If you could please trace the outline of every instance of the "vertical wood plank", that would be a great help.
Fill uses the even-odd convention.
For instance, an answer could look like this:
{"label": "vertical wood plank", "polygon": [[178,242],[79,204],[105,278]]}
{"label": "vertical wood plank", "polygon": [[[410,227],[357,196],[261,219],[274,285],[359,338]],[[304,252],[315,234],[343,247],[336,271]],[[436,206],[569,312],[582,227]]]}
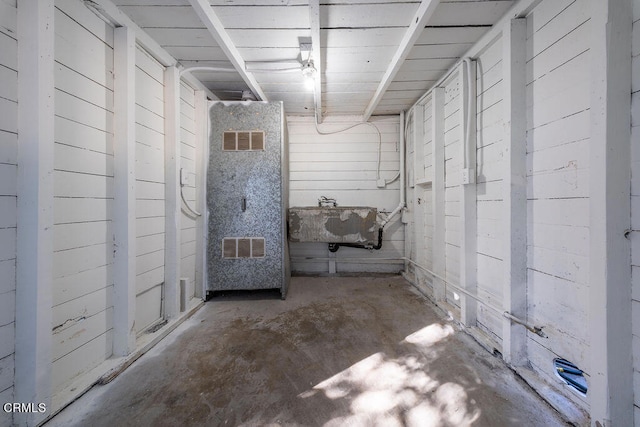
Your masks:
{"label": "vertical wood plank", "polygon": [[[413,109],[413,120],[414,158],[414,180],[417,181],[425,178],[425,174],[424,131],[424,114],[425,106],[421,103],[417,103]],[[409,185],[414,186],[415,182],[410,182]]]}
{"label": "vertical wood plank", "polygon": [[113,350],[115,356],[126,356],[136,348],[135,317],[136,287],[136,235],[135,224],[136,220],[135,199],[135,145],[135,33],[129,27],[119,27],[114,30],[114,113],[114,243],[115,247],[114,262],[114,325]]}
{"label": "vertical wood plank", "polygon": [[321,42],[320,1],[318,0],[309,0],[309,18],[312,43],[312,52],[316,74],[314,80],[314,85],[313,89],[314,93],[314,103],[315,115],[317,123],[322,123],[322,85],[323,67]]}
{"label": "vertical wood plank", "polygon": [[202,215],[196,219],[196,265],[195,296],[198,298],[203,298],[205,294],[206,284],[206,249],[208,232],[207,227],[206,188],[207,167],[209,155],[208,152],[208,127],[209,122],[208,115],[208,109],[206,95],[205,91],[197,90],[195,93],[196,156],[196,191],[197,209]]}
{"label": "vertical wood plank", "polygon": [[[18,54],[18,128],[17,239],[15,365],[15,401],[45,403],[49,408],[51,400],[52,325],[53,217],[54,90],[54,0],[26,0],[19,2],[17,14]],[[15,413],[14,422],[20,425],[37,425],[43,420],[44,413]]]}
{"label": "vertical wood plank", "polygon": [[[432,93],[432,118],[433,175],[432,190],[433,222],[433,268],[434,272],[442,277],[445,277],[445,164],[444,141],[444,107],[445,95],[443,87],[435,87]],[[445,300],[445,284],[441,279],[433,277],[434,298],[436,303],[440,302]]]}
{"label": "vertical wood plank", "polygon": [[[503,104],[506,155],[504,159],[503,194],[504,219],[503,280],[503,309],[522,319],[527,319],[527,201],[526,186],[527,182],[526,171],[526,52],[525,46],[526,38],[526,19],[513,19],[505,24],[502,40],[503,56],[502,62],[504,95]],[[527,362],[526,329],[503,317],[502,345],[502,353],[505,361],[513,365],[521,365]]]}
{"label": "vertical wood plank", "polygon": [[590,197],[590,253],[589,258],[590,310],[589,314],[591,365],[589,392],[591,419],[593,424],[610,425],[633,425],[633,389],[631,348],[632,324],[631,308],[630,245],[623,230],[630,229],[630,149],[632,6],[631,0],[591,0],[591,74]]}
{"label": "vertical wood plank", "polygon": [[420,199],[423,195],[422,189],[414,183],[424,178],[424,105],[420,103],[414,106],[412,120],[413,130],[412,134],[414,151],[413,158],[413,170],[414,182],[409,182],[408,186],[414,188],[413,193],[413,229],[407,227],[407,233],[413,233],[416,244],[415,261],[421,265],[425,265],[424,244],[423,240],[424,232],[424,204]]}
{"label": "vertical wood plank", "polygon": [[[476,181],[475,177],[476,151],[476,61],[470,61],[468,66],[464,65],[462,88],[462,94],[460,98],[461,110],[461,147],[463,162],[462,169],[468,174],[467,181],[461,179],[462,192],[460,217],[461,225],[460,266],[460,285],[474,296],[477,292],[477,240]],[[475,326],[477,321],[477,302],[472,298],[461,294],[461,322],[468,327]],[[469,96],[473,97],[469,104],[468,100]]]}
{"label": "vertical wood plank", "polygon": [[179,175],[180,159],[180,75],[177,66],[172,66],[165,69],[164,78],[165,101],[164,108],[165,130],[165,275],[164,295],[165,307],[165,316],[170,319],[180,315],[180,305],[179,283],[180,275],[180,257],[181,204]]}

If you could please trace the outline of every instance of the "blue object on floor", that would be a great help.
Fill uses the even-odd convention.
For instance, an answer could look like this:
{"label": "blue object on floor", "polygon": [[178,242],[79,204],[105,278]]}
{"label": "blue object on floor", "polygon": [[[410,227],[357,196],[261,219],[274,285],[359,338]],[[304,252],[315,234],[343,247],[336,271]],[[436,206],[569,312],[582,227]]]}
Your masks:
{"label": "blue object on floor", "polygon": [[558,358],[553,360],[557,375],[569,385],[581,393],[586,394],[588,389],[585,377],[583,371],[572,363],[564,359]]}

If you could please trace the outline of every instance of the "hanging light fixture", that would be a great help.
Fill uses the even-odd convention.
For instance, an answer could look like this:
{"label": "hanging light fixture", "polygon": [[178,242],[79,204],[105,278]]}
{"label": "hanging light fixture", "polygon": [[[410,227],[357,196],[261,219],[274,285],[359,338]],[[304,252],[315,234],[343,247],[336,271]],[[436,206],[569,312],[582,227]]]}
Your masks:
{"label": "hanging light fixture", "polygon": [[312,60],[308,60],[303,62],[301,70],[305,83],[305,87],[310,90],[314,88],[316,72],[317,72]]}
{"label": "hanging light fixture", "polygon": [[301,69],[302,75],[304,79],[305,86],[307,90],[313,90],[315,85],[315,78],[317,71],[314,65],[312,58],[312,44],[310,38],[300,38],[300,56],[302,64]]}

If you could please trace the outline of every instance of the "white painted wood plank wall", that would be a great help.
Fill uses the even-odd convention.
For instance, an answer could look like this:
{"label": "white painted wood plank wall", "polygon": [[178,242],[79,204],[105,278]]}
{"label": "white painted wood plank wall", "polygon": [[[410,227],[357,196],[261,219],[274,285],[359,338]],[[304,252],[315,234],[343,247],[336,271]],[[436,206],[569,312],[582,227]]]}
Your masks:
{"label": "white painted wood plank wall", "polygon": [[[374,129],[368,126],[359,126],[347,131],[331,135],[320,135],[315,131],[313,118],[289,116],[287,120],[289,132],[290,206],[316,206],[321,196],[336,198],[339,206],[375,206],[379,212],[390,212],[399,204],[399,181],[394,182],[383,189],[376,188],[376,164],[378,145],[378,137]],[[382,249],[371,252],[362,249],[342,247],[335,254],[338,272],[397,272],[403,269],[404,243],[404,234],[399,214],[385,229]],[[395,117],[373,119],[382,136],[381,177],[388,180],[394,177],[399,169],[399,119]],[[303,243],[291,243],[292,271],[303,273],[328,273],[328,259],[330,255],[327,244]],[[339,130],[356,122],[352,117],[325,121],[321,126],[323,131]],[[349,261],[350,257],[358,260]]]}
{"label": "white painted wood plank wall", "polygon": [[[461,121],[461,106],[462,87],[461,76],[457,75],[444,88],[445,93],[444,106],[444,146],[445,198],[445,280],[460,286],[460,256],[461,222],[460,209],[462,192],[461,187],[462,158]],[[446,288],[446,301],[453,306],[459,308],[460,300],[455,296],[453,288]]]}
{"label": "white painted wood plank wall", "polygon": [[[43,368],[51,372],[53,404],[58,405],[68,397],[60,397],[77,385],[90,383],[103,373],[113,350],[113,228],[114,196],[113,131],[114,121],[113,28],[95,15],[80,0],[56,0],[54,14],[54,72],[52,79],[55,88],[53,165],[54,169],[52,319],[51,365]],[[138,303],[138,331],[161,317],[162,289],[164,278],[164,107],[163,66],[138,48],[136,58],[136,145],[138,162],[136,166],[137,262],[137,291],[149,289]],[[18,159],[17,124],[17,1],[0,0],[0,158],[0,311],[0,402],[14,401],[16,267],[16,195]],[[181,122],[182,164],[191,174],[190,184],[185,190],[187,200],[193,203],[196,199],[194,183],[203,181],[196,174],[195,140],[196,124],[194,89],[183,83],[181,89]],[[182,234],[182,276],[190,279],[189,297],[194,295],[196,237],[193,221],[184,220]],[[15,420],[4,411],[0,411],[0,426],[11,425]]]}
{"label": "white painted wood plank wall", "polygon": [[[502,240],[505,236],[502,231],[503,177],[504,164],[503,159],[505,149],[504,136],[503,100],[502,39],[498,38],[477,57],[477,143],[476,147],[477,217],[477,292],[480,298],[497,306],[501,306],[503,301],[501,281],[502,263]],[[499,315],[480,303],[477,312],[477,326],[488,334],[495,342],[497,348],[501,348],[502,320]]]}
{"label": "white painted wood plank wall", "polygon": [[[433,157],[432,130],[432,108],[431,95],[421,103],[421,108],[417,108],[408,114],[406,131],[409,150],[407,153],[409,174],[407,180],[408,184],[407,195],[407,211],[411,213],[405,233],[412,250],[406,250],[406,256],[415,261],[420,265],[429,269],[433,269],[433,221],[432,186],[433,172],[432,161]],[[407,272],[424,294],[431,298],[435,298],[430,275],[421,269],[409,263],[407,267]]]}
{"label": "white painted wood plank wall", "polygon": [[[406,170],[405,172],[407,185],[406,188],[406,211],[412,213],[411,224],[416,224],[414,217],[420,214],[416,207],[417,202],[414,185],[415,179],[419,168],[414,161],[406,162]],[[415,128],[414,124],[417,119],[413,114],[405,115],[405,145],[406,157],[413,160],[418,154],[419,150],[416,149],[415,133]],[[419,239],[414,238],[410,239],[405,239],[404,246],[404,251],[406,256],[412,259],[419,257],[418,245],[420,244]],[[409,227],[407,235],[413,235],[413,230]]]}
{"label": "white painted wood plank wall", "polygon": [[165,222],[164,113],[164,67],[138,46],[136,50],[136,105],[135,109],[136,125],[136,231],[137,235],[136,246],[137,253],[136,270],[136,331],[139,335],[150,325],[162,317],[162,288],[164,280]]}
{"label": "white painted wood plank wall", "polygon": [[589,120],[590,98],[589,47],[589,2],[585,0],[548,1],[544,0],[527,18],[527,197],[528,230],[527,234],[528,254],[528,320],[534,324],[544,324],[548,340],[529,333],[528,348],[529,360],[534,369],[550,382],[557,382],[551,360],[555,357],[567,358],[589,374],[590,368],[588,328],[584,326],[588,322],[589,220]]}
{"label": "white painted wood plank wall", "polygon": [[[588,323],[589,177],[589,111],[590,107],[589,38],[589,0],[544,0],[527,15],[526,68],[527,160],[528,322],[544,326],[549,339],[528,333],[528,357],[533,369],[547,381],[567,391],[554,375],[552,361],[555,357],[567,358],[589,373],[589,331],[583,326]],[[477,54],[478,69],[476,174],[477,184],[477,293],[481,299],[498,307],[502,307],[503,273],[503,222],[505,189],[503,185],[505,151],[503,97],[502,41],[499,37]],[[459,84],[455,74],[445,86],[444,126],[445,138],[445,201],[444,247],[432,247],[431,255],[440,251],[444,252],[446,279],[459,286],[460,204],[461,136],[459,114]],[[503,319],[479,303],[477,324],[500,349]],[[636,390],[640,389],[640,287],[639,261],[634,263],[635,318]],[[431,132],[434,111],[429,108],[430,95],[425,98],[424,144],[425,183],[432,177],[433,166]],[[639,32],[637,23],[634,32],[634,117],[640,117],[638,58]],[[408,239],[423,239],[433,245],[433,218],[424,219],[423,230],[416,229],[414,220],[408,224]],[[434,296],[428,277],[422,277],[416,268],[411,272],[419,287],[429,296]],[[583,408],[589,406],[586,399],[568,391],[567,396]],[[636,188],[632,196],[635,208],[640,206],[640,191]],[[420,214],[420,206],[410,205],[411,217]],[[640,152],[636,146],[634,164],[639,171]],[[429,269],[429,259],[416,260],[412,251],[411,258]],[[638,120],[634,121],[633,141],[638,141]],[[409,165],[414,162],[411,149],[407,161]],[[455,303],[448,293],[446,303]],[[425,184],[425,194],[431,187]]]}
{"label": "white painted wood plank wall", "polygon": [[631,227],[633,231],[631,235],[632,248],[632,308],[633,334],[632,338],[634,378],[634,417],[636,425],[640,423],[640,0],[633,0],[633,30],[632,53],[632,104],[631,157]]}
{"label": "white painted wood plank wall", "polygon": [[[196,210],[196,183],[196,167],[198,159],[196,157],[196,144],[201,143],[196,138],[195,90],[182,81],[181,85],[180,128],[181,139],[180,160],[180,166],[188,178],[188,183],[182,189],[185,198],[191,208]],[[180,277],[188,279],[186,292],[187,302],[195,296],[196,246],[196,218],[189,214],[184,209],[181,221],[181,273]]]}
{"label": "white painted wood plank wall", "polygon": [[113,170],[113,28],[102,21],[79,2],[72,0],[56,1],[55,20],[55,116],[54,189],[53,320],[52,377],[54,390],[59,390],[79,375],[90,370],[112,355],[112,324],[113,312],[111,271],[113,260],[112,228]]}
{"label": "white painted wood plank wall", "polygon": [[421,234],[423,240],[424,250],[424,266],[429,269],[433,269],[433,198],[432,194],[433,188],[432,184],[433,181],[433,136],[432,113],[433,104],[430,97],[424,107],[423,117],[419,119],[423,121],[423,129],[424,147],[423,152],[424,158],[423,162],[424,166],[424,180],[432,183],[430,185],[421,188],[422,194],[418,196],[420,199],[424,214],[424,230]]}
{"label": "white painted wood plank wall", "polygon": [[[14,390],[14,361],[16,265],[16,190],[17,168],[17,48],[16,32],[17,13],[15,0],[2,0],[0,4],[0,73],[0,279],[0,402],[13,402]],[[12,415],[0,410],[0,425],[12,425]]]}

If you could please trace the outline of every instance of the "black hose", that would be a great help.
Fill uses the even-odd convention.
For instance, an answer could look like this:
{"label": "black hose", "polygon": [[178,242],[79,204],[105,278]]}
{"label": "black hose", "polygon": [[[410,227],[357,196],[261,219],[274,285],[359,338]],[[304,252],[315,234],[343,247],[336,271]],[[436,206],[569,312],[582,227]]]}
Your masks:
{"label": "black hose", "polygon": [[378,250],[382,248],[383,234],[383,228],[379,228],[378,233],[378,243],[374,245],[367,245],[352,243],[329,243],[328,246],[330,252],[337,252],[340,246],[349,247],[359,248],[364,249],[373,249]]}

